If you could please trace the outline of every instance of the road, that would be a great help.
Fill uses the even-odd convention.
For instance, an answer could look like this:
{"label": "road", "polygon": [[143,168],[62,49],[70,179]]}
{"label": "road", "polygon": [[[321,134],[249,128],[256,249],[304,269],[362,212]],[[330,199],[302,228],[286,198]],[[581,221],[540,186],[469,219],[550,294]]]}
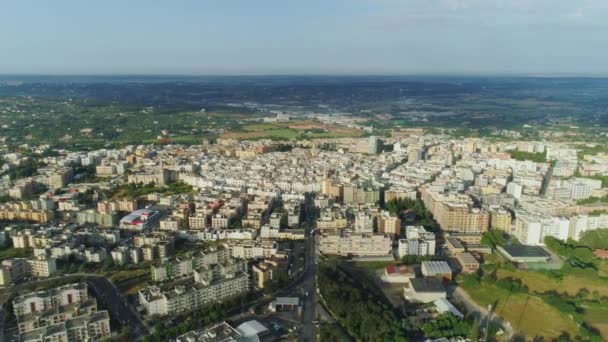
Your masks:
{"label": "road", "polygon": [[96,275],[88,275],[84,277],[84,279],[92,290],[96,293],[98,302],[104,304],[108,311],[112,313],[114,318],[120,322],[122,326],[129,326],[130,336],[135,336],[130,340],[138,340],[149,333],[148,329],[141,319],[140,314],[128,303],[127,299],[122,296],[114,284],[105,277]]}
{"label": "road", "polygon": [[304,274],[300,283],[301,292],[304,293],[302,317],[302,327],[299,332],[298,341],[307,342],[312,342],[316,341],[318,332],[317,324],[313,323],[317,321],[317,315],[316,268],[317,257],[316,248],[316,241],[315,237],[312,233],[314,228],[314,221],[316,218],[316,213],[314,209],[314,199],[308,196],[305,202],[305,213],[307,217],[306,228],[306,261]]}
{"label": "road", "polygon": [[301,328],[298,340],[305,342],[312,342],[316,340],[317,332],[317,325],[314,323],[317,319],[317,312],[316,307],[317,303],[316,292],[316,270],[315,265],[316,263],[315,240],[314,236],[307,236],[307,241],[306,266],[304,276],[301,285],[302,291],[305,295],[303,299],[303,306],[302,319],[303,327]]}

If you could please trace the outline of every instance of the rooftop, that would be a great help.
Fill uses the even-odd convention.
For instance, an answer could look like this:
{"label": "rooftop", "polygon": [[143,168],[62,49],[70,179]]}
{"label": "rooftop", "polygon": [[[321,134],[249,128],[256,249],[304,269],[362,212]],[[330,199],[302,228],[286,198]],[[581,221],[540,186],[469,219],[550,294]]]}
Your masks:
{"label": "rooftop", "polygon": [[450,275],[452,271],[450,267],[446,261],[423,261],[421,264],[422,270],[426,269],[426,270],[430,275],[441,274],[446,274],[450,273]]}
{"label": "rooftop", "polygon": [[414,270],[406,265],[390,265],[386,266],[386,273],[390,275],[402,275],[414,273]]}
{"label": "rooftop", "polygon": [[445,288],[441,280],[435,278],[429,277],[431,278],[416,278],[410,279],[410,283],[412,288],[417,292],[432,292],[436,293],[445,292]]}
{"label": "rooftop", "polygon": [[515,244],[511,245],[505,245],[500,247],[510,255],[513,257],[545,257],[549,258],[550,254],[541,247],[539,246],[530,246],[524,245]]}
{"label": "rooftop", "polygon": [[241,324],[236,328],[238,332],[242,334],[243,336],[248,337],[260,335],[265,333],[269,330],[266,327],[256,320],[251,320]]}

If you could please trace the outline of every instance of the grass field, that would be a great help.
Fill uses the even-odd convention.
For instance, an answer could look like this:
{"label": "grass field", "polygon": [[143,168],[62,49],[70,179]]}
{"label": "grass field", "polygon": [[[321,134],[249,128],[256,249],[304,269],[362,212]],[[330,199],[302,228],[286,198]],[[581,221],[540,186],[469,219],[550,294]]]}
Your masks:
{"label": "grass field", "polygon": [[[547,273],[532,271],[521,271],[500,263],[492,257],[485,260],[494,263],[498,266],[495,273],[498,279],[510,278],[518,280],[527,287],[530,294],[520,293],[509,295],[508,291],[490,284],[483,283],[482,287],[471,287],[466,290],[476,302],[486,304],[495,299],[499,299],[499,314],[528,335],[539,332],[532,327],[525,326],[529,320],[533,321],[535,317],[525,317],[518,323],[517,311],[522,309],[522,302],[526,297],[534,298],[534,309],[527,305],[524,310],[536,310],[539,306],[548,312],[539,314],[550,317],[552,310],[570,323],[575,323],[572,319],[552,306],[535,297],[535,294],[539,294],[555,292],[565,297],[574,298],[585,290],[588,297],[595,300],[600,300],[601,305],[590,301],[582,303],[582,320],[599,331],[603,338],[608,341],[608,307],[598,298],[608,296],[608,280],[604,278],[608,270],[608,262],[596,260],[594,264],[598,267],[597,271],[591,268],[583,269],[565,265],[558,274],[562,274],[563,278],[554,277]],[[572,336],[576,335],[565,329]]]}
{"label": "grass field", "polygon": [[584,306],[585,312],[584,316],[586,322],[590,324],[600,331],[602,337],[606,340],[608,340],[608,306],[595,304],[596,305]]}
{"label": "grass field", "polygon": [[500,278],[507,278],[520,279],[524,285],[528,287],[531,292],[537,293],[541,293],[553,291],[571,296],[575,296],[579,292],[584,289],[590,292],[598,291],[596,292],[603,296],[608,296],[608,284],[599,279],[591,279],[587,277],[584,278],[579,275],[569,274],[560,281],[542,273],[530,271],[516,271],[499,269],[496,274]]}
{"label": "grass field", "polygon": [[479,304],[485,306],[492,304],[495,308],[496,313],[512,324],[515,329],[525,334],[527,338],[542,337],[550,339],[556,338],[564,332],[574,336],[578,333],[578,329],[574,321],[554,308],[545,303],[540,299],[530,295],[522,293],[511,293],[496,286],[484,283],[483,285],[471,288],[461,284],[473,299]]}

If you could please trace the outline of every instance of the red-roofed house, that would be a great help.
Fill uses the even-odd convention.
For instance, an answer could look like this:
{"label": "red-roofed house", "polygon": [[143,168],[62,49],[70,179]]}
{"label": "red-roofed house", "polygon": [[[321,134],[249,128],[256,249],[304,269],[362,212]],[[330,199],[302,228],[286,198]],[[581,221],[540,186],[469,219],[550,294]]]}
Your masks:
{"label": "red-roofed house", "polygon": [[382,277],[382,280],[389,283],[407,283],[410,278],[415,278],[415,272],[413,268],[406,265],[389,265],[385,267],[384,274]]}

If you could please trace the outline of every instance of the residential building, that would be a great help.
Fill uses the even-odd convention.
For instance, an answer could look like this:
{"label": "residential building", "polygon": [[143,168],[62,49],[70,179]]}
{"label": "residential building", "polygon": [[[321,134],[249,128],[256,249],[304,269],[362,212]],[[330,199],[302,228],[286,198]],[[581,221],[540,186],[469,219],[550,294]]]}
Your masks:
{"label": "residential building", "polygon": [[351,255],[364,256],[384,256],[392,253],[392,238],[387,234],[380,234],[354,233],[344,230],[337,233],[322,233],[319,238],[319,249],[322,254],[331,254],[347,256]]}

